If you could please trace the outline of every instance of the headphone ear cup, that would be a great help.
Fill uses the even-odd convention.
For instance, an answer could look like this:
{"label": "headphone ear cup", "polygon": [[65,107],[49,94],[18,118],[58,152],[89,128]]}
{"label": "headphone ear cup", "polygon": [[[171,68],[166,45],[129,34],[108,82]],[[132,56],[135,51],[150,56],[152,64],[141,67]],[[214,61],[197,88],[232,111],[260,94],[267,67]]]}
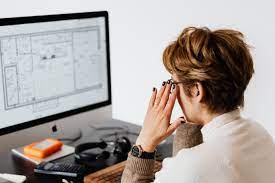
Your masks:
{"label": "headphone ear cup", "polygon": [[97,155],[96,159],[103,159],[104,160],[109,158],[110,157],[110,153],[107,151],[103,151],[103,152],[98,155]]}
{"label": "headphone ear cup", "polygon": [[123,156],[127,155],[127,154],[131,149],[131,144],[130,140],[126,137],[122,137],[118,139],[117,139],[114,151],[114,154],[119,156]]}
{"label": "headphone ear cup", "polygon": [[107,143],[104,141],[102,141],[97,144],[99,148],[104,149],[107,147]]}
{"label": "headphone ear cup", "polygon": [[[103,141],[99,142],[84,143],[79,145],[75,147],[75,154],[74,154],[76,162],[81,163],[91,162],[94,161],[98,160],[107,159],[110,157],[110,153],[106,151],[102,150],[105,149],[107,147],[107,143]],[[87,150],[91,150],[94,149],[102,149],[100,153],[90,152],[84,152]]]}

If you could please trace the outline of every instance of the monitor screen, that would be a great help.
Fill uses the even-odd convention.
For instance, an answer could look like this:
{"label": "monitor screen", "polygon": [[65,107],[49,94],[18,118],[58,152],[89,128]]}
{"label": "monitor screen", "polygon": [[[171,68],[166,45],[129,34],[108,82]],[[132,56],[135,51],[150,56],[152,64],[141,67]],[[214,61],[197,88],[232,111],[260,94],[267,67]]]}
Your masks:
{"label": "monitor screen", "polygon": [[96,13],[84,13],[20,18],[2,19],[0,26],[0,68],[1,72],[0,77],[0,135],[57,119],[105,105],[110,103],[110,85],[108,29],[107,14],[106,12]]}

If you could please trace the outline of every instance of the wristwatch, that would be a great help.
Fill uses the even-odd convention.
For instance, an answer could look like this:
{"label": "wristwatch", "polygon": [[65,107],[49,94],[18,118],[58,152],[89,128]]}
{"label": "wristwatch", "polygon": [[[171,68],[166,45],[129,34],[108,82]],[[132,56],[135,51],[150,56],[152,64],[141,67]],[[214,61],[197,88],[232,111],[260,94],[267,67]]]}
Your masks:
{"label": "wristwatch", "polygon": [[143,151],[142,147],[139,145],[133,145],[131,151],[131,155],[132,155],[139,158],[148,159],[153,159],[155,158],[156,150],[153,152],[147,152]]}

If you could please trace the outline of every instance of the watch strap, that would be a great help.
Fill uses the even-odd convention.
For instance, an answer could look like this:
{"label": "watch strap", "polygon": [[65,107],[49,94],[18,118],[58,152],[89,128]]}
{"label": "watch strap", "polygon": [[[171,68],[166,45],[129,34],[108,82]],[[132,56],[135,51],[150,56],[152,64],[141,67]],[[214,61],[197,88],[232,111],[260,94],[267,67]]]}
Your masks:
{"label": "watch strap", "polygon": [[155,157],[156,151],[152,152],[147,152],[143,151],[140,157],[146,159],[154,159]]}

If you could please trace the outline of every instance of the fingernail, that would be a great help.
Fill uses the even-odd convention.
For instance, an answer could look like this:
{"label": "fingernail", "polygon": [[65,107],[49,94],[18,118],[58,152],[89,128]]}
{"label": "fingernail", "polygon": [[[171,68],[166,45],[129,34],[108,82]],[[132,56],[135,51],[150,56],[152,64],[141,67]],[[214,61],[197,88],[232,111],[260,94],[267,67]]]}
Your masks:
{"label": "fingernail", "polygon": [[181,117],[181,123],[185,123],[186,122],[185,117],[181,116],[180,119]]}
{"label": "fingernail", "polygon": [[163,87],[166,83],[167,82],[163,81],[162,85]]}
{"label": "fingernail", "polygon": [[175,89],[176,85],[174,84],[172,84],[172,89]]}
{"label": "fingernail", "polygon": [[171,81],[169,80],[168,79],[167,84],[170,84]]}
{"label": "fingernail", "polygon": [[155,89],[157,88],[153,87],[153,92],[157,90]]}
{"label": "fingernail", "polygon": [[183,120],[185,120],[185,117],[183,116],[179,117]]}

